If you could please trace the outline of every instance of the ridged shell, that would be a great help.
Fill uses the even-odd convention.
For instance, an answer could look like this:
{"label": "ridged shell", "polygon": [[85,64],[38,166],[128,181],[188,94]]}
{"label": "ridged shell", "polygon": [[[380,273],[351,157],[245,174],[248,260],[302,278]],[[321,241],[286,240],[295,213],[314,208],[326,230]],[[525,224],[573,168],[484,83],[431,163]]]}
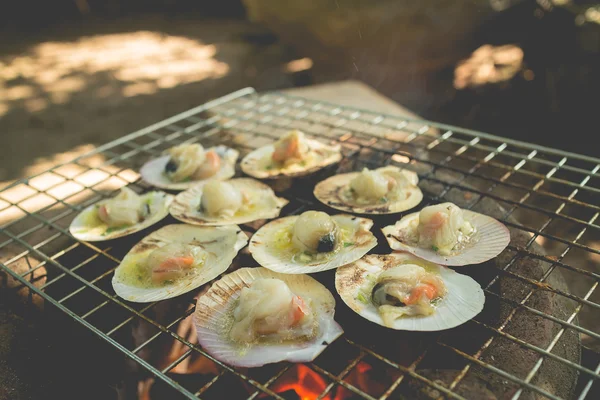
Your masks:
{"label": "ridged shell", "polygon": [[211,180],[225,180],[235,176],[235,164],[239,155],[239,151],[221,145],[206,149],[208,151],[213,150],[219,154],[223,162],[219,171],[208,179],[204,180],[198,180],[182,182],[172,182],[164,173],[164,169],[170,158],[168,155],[162,156],[151,160],[144,164],[140,170],[140,174],[145,181],[153,186],[169,190],[184,190],[201,183]]}
{"label": "ridged shell", "polygon": [[[168,214],[168,210],[170,205],[173,200],[173,196],[160,191],[151,191],[140,196],[144,202],[151,198],[153,213],[141,222],[123,229],[116,230],[106,233],[108,226],[97,218],[96,204],[87,207],[77,215],[70,225],[69,230],[72,235],[78,240],[91,242],[94,241],[105,241],[129,235],[147,228],[165,218]],[[90,229],[89,224],[90,219],[95,221],[94,227]]]}
{"label": "ridged shell", "polygon": [[260,228],[253,236],[250,241],[249,250],[256,261],[262,266],[273,271],[286,274],[295,274],[314,273],[336,268],[359,259],[377,245],[377,240],[370,230],[373,224],[372,220],[344,214],[331,216],[339,227],[348,230],[352,235],[349,242],[341,243],[338,252],[333,255],[330,260],[318,262],[306,263],[283,257],[282,251],[275,246],[275,238],[282,230],[291,229],[299,216],[289,216],[272,221]]}
{"label": "ridged shell", "polygon": [[419,212],[408,214],[394,225],[386,226],[382,230],[391,248],[411,253],[421,258],[437,264],[452,266],[459,266],[482,263],[495,257],[507,247],[510,241],[510,234],[508,230],[503,224],[491,217],[467,210],[462,210],[464,219],[469,222],[477,229],[471,243],[457,253],[446,256],[440,255],[432,249],[421,248],[407,244],[402,241],[411,222],[419,217]]}
{"label": "ridged shell", "polygon": [[[308,362],[314,360],[326,347],[343,333],[341,326],[334,320],[335,302],[333,295],[321,284],[307,275],[291,275],[279,274],[260,267],[256,268],[241,268],[230,274],[226,275],[212,285],[208,292],[198,298],[194,318],[199,343],[210,355],[227,364],[242,367],[257,367],[265,364],[283,361],[298,362]],[[226,338],[231,325],[233,309],[243,287],[248,287],[257,278],[274,278],[283,280],[294,294],[311,299],[313,303],[312,311],[318,315],[318,333],[310,342],[277,344],[257,344],[242,352],[236,344]]]}
{"label": "ridged shell", "polygon": [[[166,226],[152,233],[144,238],[129,251],[115,271],[112,281],[113,288],[117,294],[125,300],[141,303],[156,301],[175,297],[188,292],[214,279],[228,268],[237,254],[247,243],[247,236],[238,226],[233,225],[218,227],[202,227],[179,224]],[[204,264],[192,278],[176,280],[172,284],[159,287],[142,288],[128,285],[122,281],[119,271],[132,262],[144,262],[150,251],[170,243],[179,243],[190,244],[203,247],[208,254]]]}
{"label": "ridged shell", "polygon": [[260,179],[287,177],[296,177],[310,174],[327,166],[339,162],[342,158],[342,156],[339,145],[331,146],[322,143],[316,140],[306,139],[310,149],[317,157],[314,162],[304,163],[295,163],[283,168],[266,168],[271,164],[270,159],[275,147],[272,145],[263,146],[251,152],[242,159],[241,166],[242,171],[248,175]]}
{"label": "ridged shell", "polygon": [[173,217],[183,222],[195,225],[210,225],[212,226],[234,224],[242,224],[261,219],[270,219],[279,216],[281,210],[288,202],[286,199],[277,197],[271,188],[267,185],[253,179],[247,178],[239,178],[226,181],[237,189],[252,193],[251,195],[260,199],[257,203],[261,205],[249,212],[241,215],[236,215],[227,219],[212,217],[199,210],[199,206],[202,194],[204,184],[198,185],[178,194],[172,204],[169,211]]}
{"label": "ridged shell", "polygon": [[347,212],[359,214],[389,214],[402,212],[414,208],[421,202],[423,195],[417,184],[418,180],[417,174],[411,171],[404,170],[403,172],[410,177],[410,181],[415,183],[407,187],[403,193],[404,197],[400,199],[371,205],[355,204],[348,202],[342,197],[341,193],[349,188],[350,182],[361,173],[355,172],[336,175],[330,177],[318,183],[314,190],[315,197],[321,202],[335,209]]}
{"label": "ridged shell", "polygon": [[467,322],[482,311],[485,301],[485,296],[479,284],[468,276],[457,273],[451,269],[428,262],[406,253],[393,253],[388,255],[369,255],[353,263],[340,268],[336,272],[336,289],[345,303],[354,311],[367,320],[385,326],[376,306],[373,302],[370,295],[379,275],[385,270],[401,264],[414,264],[422,266],[431,272],[438,273],[446,286],[447,293],[438,305],[434,313],[428,316],[403,316],[395,320],[391,329],[414,331],[437,331],[452,328]]}

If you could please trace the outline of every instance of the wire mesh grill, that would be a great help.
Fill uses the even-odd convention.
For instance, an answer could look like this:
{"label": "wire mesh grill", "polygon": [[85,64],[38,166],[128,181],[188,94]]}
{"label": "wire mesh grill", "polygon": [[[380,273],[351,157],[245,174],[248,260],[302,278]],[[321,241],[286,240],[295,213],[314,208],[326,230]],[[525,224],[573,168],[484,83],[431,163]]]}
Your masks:
{"label": "wire mesh grill", "polygon": [[[2,267],[16,285],[46,300],[126,355],[129,359],[185,398],[219,397],[218,392],[248,398],[286,398],[286,383],[310,375],[310,380],[300,382],[311,390],[296,397],[327,399],[364,398],[397,398],[409,392],[433,398],[481,398],[466,389],[474,376],[490,385],[504,385],[501,398],[586,398],[598,383],[600,364],[584,365],[579,360],[579,336],[592,345],[600,344],[600,331],[597,319],[600,295],[596,291],[599,282],[600,236],[598,195],[600,191],[600,159],[574,154],[445,125],[358,110],[277,93],[259,94],[246,88],[99,147],[89,153],[0,190],[0,244]],[[312,363],[301,365],[282,363],[253,370],[233,369],[209,357],[181,327],[194,311],[194,293],[177,300],[176,312],[160,313],[161,303],[133,304],[117,298],[110,285],[111,274],[130,247],[148,232],[101,244],[78,242],[68,234],[68,225],[77,212],[127,184],[139,192],[149,189],[136,173],[143,162],[173,145],[198,141],[205,145],[224,142],[241,150],[242,154],[272,141],[292,127],[321,140],[341,144],[345,157],[341,164],[319,175],[390,164],[415,169],[427,194],[427,203],[459,199],[466,208],[476,209],[491,201],[496,205],[493,215],[526,239],[521,243],[513,241],[503,257],[482,276],[474,269],[467,269],[484,287],[487,301],[499,309],[494,320],[478,317],[457,329],[419,336],[409,333],[390,332],[355,321],[337,297],[339,318],[351,318],[352,326],[342,324],[347,332]],[[311,208],[323,209],[307,190],[308,181],[288,188],[288,182],[279,182],[291,201],[283,213],[296,214]],[[178,346],[167,362],[145,356],[145,351],[167,337]],[[211,365],[200,378],[189,383],[173,372],[192,361]],[[122,333],[135,326],[145,326],[146,334],[136,341],[124,340]],[[408,342],[412,351],[381,348],[372,343],[380,338],[383,343]],[[502,352],[523,355],[519,370],[501,360]],[[565,379],[563,393],[547,381],[558,375]],[[441,377],[434,372],[450,363],[453,374]],[[255,265],[248,254],[242,254],[240,264]],[[242,226],[250,234],[260,226],[260,222]],[[534,326],[543,333],[530,335],[522,327]],[[503,289],[503,282],[511,282],[512,291]],[[532,274],[531,265],[541,266]],[[331,282],[332,276],[317,277]],[[571,284],[568,291],[562,277]]]}

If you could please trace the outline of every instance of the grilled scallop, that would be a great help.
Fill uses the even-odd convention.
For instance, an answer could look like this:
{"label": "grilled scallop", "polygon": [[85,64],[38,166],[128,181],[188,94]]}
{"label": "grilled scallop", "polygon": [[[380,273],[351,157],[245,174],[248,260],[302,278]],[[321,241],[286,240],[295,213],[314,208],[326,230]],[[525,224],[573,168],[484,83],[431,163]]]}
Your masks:
{"label": "grilled scallop", "polygon": [[354,261],[362,257],[377,244],[377,240],[370,230],[373,224],[371,220],[343,214],[331,216],[323,212],[313,211],[308,211],[298,216],[290,216],[275,220],[261,227],[254,235],[250,243],[249,249],[256,261],[264,267],[280,273],[295,274],[318,272],[336,268]]}
{"label": "grilled scallop", "polygon": [[316,140],[307,139],[301,131],[293,130],[286,134],[278,141],[273,144],[256,149],[243,158],[241,165],[243,172],[253,177],[261,179],[272,178],[304,176],[340,161],[342,157],[339,146],[328,146]]}
{"label": "grilled scallop", "polygon": [[463,324],[477,315],[483,308],[485,297],[480,285],[470,277],[458,273],[448,268],[425,261],[407,253],[394,253],[387,255],[369,255],[353,263],[340,268],[336,272],[336,289],[345,303],[354,311],[367,320],[392,329],[416,331],[435,331],[447,329]]}
{"label": "grilled scallop", "polygon": [[112,282],[115,292],[125,300],[142,303],[156,301],[175,297],[190,291],[208,282],[227,270],[239,250],[247,244],[247,236],[235,225],[219,227],[201,227],[179,224],[166,226],[152,233],[143,239],[130,250],[116,269]]}
{"label": "grilled scallop", "polygon": [[204,149],[199,143],[178,145],[167,150],[163,156],[150,160],[141,168],[140,173],[143,179],[150,184],[157,187],[170,190],[184,190],[198,184],[212,180],[224,180],[233,177],[235,173],[235,164],[239,155],[238,151],[224,146],[220,146]]}
{"label": "grilled scallop", "polygon": [[402,212],[415,207],[421,202],[423,195],[417,184],[418,180],[417,174],[411,171],[403,170],[393,165],[372,170],[364,169],[360,172],[354,172],[345,174],[335,175],[317,184],[314,190],[315,197],[323,203],[331,207],[342,211],[360,214],[388,214]]}
{"label": "grilled scallop", "polygon": [[83,241],[100,241],[109,240],[129,235],[142,230],[158,222],[168,215],[168,209],[174,197],[162,192],[154,191],[139,195],[125,186],[115,198],[102,200],[84,209],[72,222],[69,229],[72,235],[76,238]]}
{"label": "grilled scallop", "polygon": [[334,321],[335,301],[331,293],[321,284],[307,275],[289,275],[279,274],[263,268],[242,268],[216,281],[208,292],[198,298],[194,318],[199,343],[210,355],[227,364],[242,367],[256,367],[285,360],[293,362],[308,362],[313,360],[333,341],[343,333],[342,328]]}
{"label": "grilled scallop", "polygon": [[256,180],[247,178],[239,178],[226,181],[212,181],[205,184],[195,186],[177,195],[170,208],[171,215],[177,219],[186,223],[197,225],[221,225],[246,223],[260,219],[268,219],[277,217],[282,209],[288,202],[287,200],[276,196],[270,187]]}
{"label": "grilled scallop", "polygon": [[467,210],[463,210],[451,203],[444,203],[427,207],[418,212],[407,215],[394,225],[384,227],[382,230],[389,244],[392,249],[406,251],[426,260],[444,265],[457,266],[482,263],[495,257],[506,248],[510,240],[510,234],[507,228],[495,219],[488,216]]}

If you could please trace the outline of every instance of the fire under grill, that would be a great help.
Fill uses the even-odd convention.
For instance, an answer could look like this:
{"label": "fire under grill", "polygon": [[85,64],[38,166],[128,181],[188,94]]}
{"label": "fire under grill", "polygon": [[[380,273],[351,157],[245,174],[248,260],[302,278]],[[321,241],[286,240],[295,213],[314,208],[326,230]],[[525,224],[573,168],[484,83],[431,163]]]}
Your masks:
{"label": "fire under grill", "polygon": [[[581,348],[600,347],[599,296],[600,228],[600,160],[445,125],[374,113],[277,93],[257,94],[253,89],[243,89],[126,136],[6,188],[0,191],[0,248],[2,264],[10,286],[29,293],[31,299],[51,304],[61,317],[76,321],[124,354],[124,372],[119,387],[121,398],[177,398],[320,399],[473,398],[480,399],[597,398],[600,374],[599,354]],[[197,295],[209,285],[175,299],[149,304],[128,303],[115,296],[110,283],[114,269],[129,249],[157,226],[127,237],[100,243],[77,242],[68,232],[69,223],[80,210],[126,185],[139,192],[151,189],[136,174],[144,161],[179,143],[200,142],[206,146],[222,143],[239,149],[242,155],[270,142],[291,128],[303,130],[307,135],[342,146],[344,158],[340,164],[305,178],[269,182],[290,201],[282,215],[298,214],[308,209],[331,211],[316,201],[311,192],[316,182],[335,173],[390,164],[404,166],[418,172],[425,198],[420,207],[445,200],[499,218],[511,231],[511,244],[499,257],[482,265],[460,268],[483,286],[487,301],[483,313],[462,326],[443,332],[419,333],[388,330],[360,318],[345,306],[334,289],[334,270],[313,275],[336,295],[336,317],[346,332],[312,363],[300,364],[280,363],[253,369],[234,369],[211,358],[197,345],[191,319]],[[397,216],[373,217],[379,244],[372,253],[390,252],[379,229]],[[256,264],[244,249],[229,270]],[[256,231],[265,220],[241,226],[249,235]],[[176,222],[170,217],[161,222],[157,227]]]}

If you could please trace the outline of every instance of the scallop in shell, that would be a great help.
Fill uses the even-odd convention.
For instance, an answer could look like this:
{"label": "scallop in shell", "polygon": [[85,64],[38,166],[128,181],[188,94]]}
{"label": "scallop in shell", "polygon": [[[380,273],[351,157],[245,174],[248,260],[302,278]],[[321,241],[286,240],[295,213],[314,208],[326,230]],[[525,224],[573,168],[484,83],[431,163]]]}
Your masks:
{"label": "scallop in shell", "polygon": [[[388,255],[368,255],[360,260],[340,268],[336,272],[336,289],[345,303],[354,311],[367,320],[392,329],[415,331],[437,331],[451,328],[463,324],[480,313],[485,302],[485,296],[479,284],[468,276],[460,274],[448,268],[425,261],[407,253],[393,253]],[[445,293],[435,301],[434,310],[429,310],[430,315],[403,315],[397,314],[388,319],[382,310],[377,298],[377,289],[381,283],[385,273],[393,268],[398,269],[401,274],[403,269],[422,269],[435,278],[442,280]]]}
{"label": "scallop in shell", "polygon": [[[286,177],[294,177],[308,175],[327,166],[337,163],[342,159],[341,149],[339,145],[333,146],[324,144],[316,140],[305,138],[302,132],[296,130],[290,132],[274,144],[267,145],[259,148],[251,152],[242,159],[241,166],[242,171],[248,175],[260,179]],[[280,142],[288,137],[292,137],[296,142],[289,148],[297,149],[303,147],[304,151],[302,155],[292,156],[284,161],[274,161],[275,156],[278,152]]]}
{"label": "scallop in shell", "polygon": [[[291,274],[313,273],[336,268],[354,261],[360,258],[377,245],[377,240],[370,230],[373,224],[372,220],[344,214],[329,216],[324,212],[308,211],[299,216],[289,216],[272,221],[266,224],[255,233],[250,241],[249,250],[255,259],[261,266],[280,273]],[[327,228],[328,222],[331,229]]]}
{"label": "scallop in shell", "polygon": [[[201,206],[204,193],[204,184],[198,185],[178,194],[170,207],[170,212],[173,217],[183,222],[196,225],[213,225],[242,224],[261,219],[268,219],[277,217],[284,206],[289,202],[285,199],[277,197],[270,187],[256,180],[248,178],[238,178],[222,182],[232,186],[227,188],[235,193],[209,193],[214,197],[211,201],[219,203],[219,207],[228,202],[232,202],[231,198],[239,194],[237,204],[224,209],[219,209],[220,214],[212,215],[206,208]],[[225,200],[220,197],[227,197]]]}
{"label": "scallop in shell", "polygon": [[[129,235],[147,228],[165,218],[168,214],[168,210],[174,196],[158,191],[152,191],[139,195],[140,209],[139,213],[142,219],[137,223],[114,226],[110,226],[99,217],[99,211],[101,206],[108,200],[104,199],[87,207],[77,215],[70,225],[69,231],[76,239],[84,241],[102,241],[109,240]],[[124,190],[133,193],[131,189],[123,188],[121,193],[116,197],[120,197]],[[108,199],[109,201],[117,198]]]}
{"label": "scallop in shell", "polygon": [[166,155],[153,159],[144,164],[140,170],[140,174],[145,181],[153,186],[169,190],[184,190],[201,183],[210,180],[225,180],[235,176],[235,166],[239,153],[237,150],[220,145],[205,150],[208,152],[213,151],[220,157],[220,165],[215,174],[205,179],[186,180],[181,182],[175,182],[165,175],[165,169],[171,157]]}
{"label": "scallop in shell", "polygon": [[[507,247],[510,241],[510,234],[507,228],[494,218],[468,210],[463,210],[451,203],[443,203],[438,205],[427,207],[420,211],[406,215],[394,225],[386,226],[382,230],[391,248],[395,250],[406,251],[426,260],[443,265],[458,266],[482,263],[495,257]],[[423,240],[423,234],[429,234],[439,241]],[[448,248],[443,248],[438,241],[450,243]],[[466,231],[461,228],[465,226],[469,227]],[[458,223],[454,222],[455,217],[459,219]],[[447,241],[448,236],[454,239]]]}
{"label": "scallop in shell", "polygon": [[[347,212],[361,214],[385,214],[398,213],[415,207],[421,202],[423,195],[418,186],[418,177],[416,173],[393,166],[387,166],[372,171],[366,170],[332,176],[318,183],[314,190],[315,197],[323,203],[335,209]],[[366,198],[358,196],[352,185],[362,178],[366,178],[367,182],[359,182],[366,192],[373,193],[383,185],[383,190],[374,198]]]}
{"label": "scallop in shell", "polygon": [[[194,318],[199,343],[210,355],[227,364],[242,367],[257,367],[265,364],[283,361],[298,362],[308,362],[314,360],[326,347],[343,333],[342,328],[334,321],[335,303],[333,295],[321,284],[307,275],[291,275],[279,274],[261,267],[257,268],[241,268],[215,282],[209,290],[198,298]],[[243,290],[248,290],[259,280],[277,280],[284,290],[302,299],[304,307],[309,310],[312,317],[308,333],[295,339],[281,339],[279,335],[280,331],[273,331],[272,335],[262,334],[252,341],[242,342],[233,338],[234,325],[240,323],[239,309]],[[277,296],[272,296],[267,301],[275,303],[281,299]],[[249,325],[249,329],[259,329],[254,325]],[[274,322],[278,323],[282,318],[276,318]],[[269,309],[274,308],[271,303]]]}
{"label": "scallop in shell", "polygon": [[216,227],[202,227],[180,224],[166,226],[145,237],[128,252],[115,271],[112,281],[113,288],[118,295],[128,301],[143,303],[172,298],[188,292],[215,278],[229,267],[237,254],[247,243],[247,236],[235,225]]}

